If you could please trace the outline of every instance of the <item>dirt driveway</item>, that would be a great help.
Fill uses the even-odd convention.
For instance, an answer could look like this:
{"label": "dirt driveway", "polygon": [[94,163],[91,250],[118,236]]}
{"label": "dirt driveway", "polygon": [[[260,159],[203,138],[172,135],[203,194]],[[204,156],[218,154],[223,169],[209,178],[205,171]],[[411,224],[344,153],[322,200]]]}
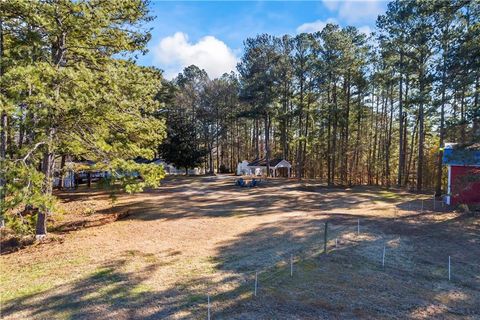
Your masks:
{"label": "dirt driveway", "polygon": [[[126,319],[205,319],[207,315],[207,294],[211,297],[211,318],[261,319],[376,318],[451,318],[480,319],[480,224],[478,218],[466,217],[444,209],[437,203],[434,211],[431,197],[369,187],[358,187],[350,189],[332,189],[307,181],[270,180],[257,188],[242,188],[234,186],[232,176],[168,178],[161,188],[139,194],[120,196],[114,210],[130,212],[127,218],[100,226],[57,235],[59,240],[45,245],[34,246],[1,257],[2,318],[9,319],[95,319],[103,318]],[[107,194],[80,191],[76,193],[62,195],[66,208],[85,205],[97,206],[97,215],[112,210],[105,205]],[[323,254],[325,221],[328,221],[328,254]],[[448,256],[451,256],[451,280],[448,282]],[[256,271],[257,275],[257,297],[253,296]],[[382,262],[384,247],[386,253],[385,266]],[[290,259],[294,268],[290,276]]]}

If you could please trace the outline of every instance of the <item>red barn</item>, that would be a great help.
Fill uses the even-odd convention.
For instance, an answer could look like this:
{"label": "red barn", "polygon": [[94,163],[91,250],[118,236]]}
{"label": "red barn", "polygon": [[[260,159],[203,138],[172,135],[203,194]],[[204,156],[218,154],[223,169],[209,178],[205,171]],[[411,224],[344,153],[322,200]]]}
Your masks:
{"label": "red barn", "polygon": [[480,144],[475,144],[467,146],[462,146],[457,144],[449,143],[445,145],[443,159],[443,163],[448,167],[448,179],[446,203],[454,205],[459,203],[472,204],[480,204]]}

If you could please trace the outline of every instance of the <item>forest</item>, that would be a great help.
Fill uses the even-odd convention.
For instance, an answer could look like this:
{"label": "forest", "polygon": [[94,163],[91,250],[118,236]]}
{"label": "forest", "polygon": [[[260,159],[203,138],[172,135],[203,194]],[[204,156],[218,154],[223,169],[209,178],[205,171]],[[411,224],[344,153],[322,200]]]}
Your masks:
{"label": "forest", "polygon": [[[437,195],[442,194],[445,181],[442,164],[442,149],[445,143],[474,144],[480,142],[480,4],[475,0],[429,1],[391,1],[385,14],[378,17],[376,31],[366,35],[355,28],[329,24],[320,32],[278,36],[262,34],[247,39],[236,71],[211,80],[205,71],[192,64],[171,81],[165,79],[158,68],[138,66],[134,56],[145,53],[150,35],[144,24],[154,18],[149,13],[147,0],[124,1],[9,1],[0,3],[0,81],[1,135],[0,139],[2,216],[20,206],[38,208],[36,234],[46,234],[46,218],[56,204],[52,194],[55,166],[67,157],[94,161],[98,167],[113,173],[108,184],[119,183],[125,191],[133,192],[157,186],[165,174],[161,168],[134,162],[135,157],[155,158],[159,156],[180,167],[204,167],[206,172],[234,172],[238,162],[243,160],[284,158],[290,161],[296,178],[317,179],[330,185],[357,185],[362,184],[404,187],[418,191],[435,189]],[[135,179],[127,172],[140,172],[143,179]]]}
{"label": "forest", "polygon": [[387,12],[377,18],[377,30],[368,36],[355,28],[328,24],[321,32],[279,36],[264,34],[244,40],[244,53],[235,73],[225,74],[219,79],[209,79],[207,73],[195,66],[189,66],[175,79],[165,85],[160,100],[164,103],[167,114],[167,140],[160,149],[166,158],[179,165],[204,166],[208,172],[234,172],[238,162],[243,160],[283,158],[292,162],[296,178],[315,178],[332,185],[354,185],[363,184],[407,187],[414,190],[435,189],[437,195],[441,194],[445,177],[442,166],[442,148],[445,142],[471,144],[480,142],[479,76],[480,72],[480,7],[477,1],[396,1],[389,3]]}

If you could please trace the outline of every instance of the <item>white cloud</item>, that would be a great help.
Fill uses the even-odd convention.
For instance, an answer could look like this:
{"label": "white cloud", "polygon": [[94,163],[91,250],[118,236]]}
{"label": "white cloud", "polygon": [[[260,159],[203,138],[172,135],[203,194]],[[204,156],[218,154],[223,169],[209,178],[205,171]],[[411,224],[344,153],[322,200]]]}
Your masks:
{"label": "white cloud", "polygon": [[338,19],[344,24],[355,24],[361,22],[374,22],[379,14],[383,14],[385,10],[384,5],[385,5],[384,1],[378,0],[352,0],[340,1],[324,0],[323,3],[325,7],[329,10],[333,12],[337,12]]}
{"label": "white cloud", "polygon": [[171,79],[181,72],[183,68],[193,64],[206,71],[212,79],[221,76],[224,72],[229,72],[235,69],[238,59],[234,52],[222,41],[212,36],[205,36],[195,43],[189,42],[188,35],[182,32],[176,32],[173,36],[169,36],[162,39],[158,45],[153,49],[154,60],[160,68],[165,69],[165,78]]}
{"label": "white cloud", "polygon": [[304,33],[302,32],[310,33],[318,31],[320,31],[329,23],[337,23],[336,19],[330,18],[325,21],[319,20],[317,20],[309,23],[305,23],[297,27],[296,31],[299,33]]}
{"label": "white cloud", "polygon": [[324,0],[323,2],[324,6],[328,8],[330,11],[334,11],[338,8],[341,3],[340,1],[336,0]]}
{"label": "white cloud", "polygon": [[372,31],[371,27],[367,25],[359,27],[358,28],[359,31],[368,35],[370,35]]}

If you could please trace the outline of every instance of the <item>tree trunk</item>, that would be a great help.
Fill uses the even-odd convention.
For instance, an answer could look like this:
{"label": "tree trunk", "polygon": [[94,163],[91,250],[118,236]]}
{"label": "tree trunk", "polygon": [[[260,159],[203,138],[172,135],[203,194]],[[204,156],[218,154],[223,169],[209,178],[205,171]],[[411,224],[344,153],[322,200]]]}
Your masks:
{"label": "tree trunk", "polygon": [[[6,134],[7,128],[7,112],[3,109],[0,118],[0,124],[1,128],[0,137],[0,162],[2,166],[6,159],[7,145],[7,138]],[[0,181],[0,227],[3,227],[5,223],[3,215],[5,210],[3,206],[5,202],[5,186],[7,182],[3,174],[3,170],[1,170]],[[0,18],[0,62],[0,79],[3,77],[3,22]]]}
{"label": "tree trunk", "polygon": [[392,137],[393,117],[394,104],[393,99],[393,83],[392,86],[390,93],[390,112],[388,128],[388,132],[386,148],[386,186],[390,188],[390,149]]}
{"label": "tree trunk", "polygon": [[[3,164],[6,160],[6,153],[7,145],[6,141],[7,119],[7,114],[5,110],[2,110],[0,118],[0,124],[1,128],[0,137],[0,162],[3,168]],[[3,170],[0,170],[0,227],[4,227],[4,213],[5,193],[5,189],[6,181]],[[3,45],[3,22],[0,18],[0,61],[3,61],[3,52],[4,54]],[[0,80],[3,76],[3,63],[0,63]]]}
{"label": "tree trunk", "polygon": [[[42,165],[42,172],[44,175],[44,179],[42,187],[42,194],[47,197],[52,195],[53,181],[54,157],[54,153],[51,145],[53,142],[53,137],[55,133],[55,129],[51,128],[49,131],[49,144],[47,144],[47,149],[44,153]],[[47,219],[50,212],[48,208],[44,208],[40,207],[37,215],[36,230],[36,235],[37,239],[45,237],[47,233]]]}
{"label": "tree trunk", "polygon": [[213,147],[211,143],[209,146],[209,172],[210,174],[214,174],[214,169],[213,165],[214,167],[213,156]]}
{"label": "tree trunk", "polygon": [[474,117],[472,131],[472,142],[480,140],[480,118],[479,101],[479,97],[480,87],[479,85],[480,71],[477,70],[477,74],[475,82],[475,87],[474,102],[473,109],[475,113],[476,116]]}
{"label": "tree trunk", "polygon": [[405,184],[406,186],[409,182],[410,178],[409,176],[412,168],[412,164],[414,151],[415,146],[418,140],[418,129],[419,119],[418,115],[417,115],[414,127],[412,133],[410,145],[410,150],[408,163],[405,180]]}
{"label": "tree trunk", "polygon": [[[361,97],[362,95],[360,91],[358,94],[358,109],[359,107],[357,114],[357,129],[355,142],[354,149],[354,155],[351,162],[349,177],[350,175],[349,181],[349,185],[356,184],[358,183],[358,173],[359,159],[359,155],[360,151],[359,150],[360,145],[361,125],[362,114],[361,107]],[[354,177],[355,177],[354,182],[352,182],[353,178]]]}
{"label": "tree trunk", "polygon": [[61,160],[60,170],[59,181],[58,189],[63,189],[64,183],[64,170],[66,159],[66,155],[62,155]]}
{"label": "tree trunk", "polygon": [[91,181],[92,183],[91,173],[92,172],[88,171],[87,176],[87,184],[88,188],[91,188]]}
{"label": "tree trunk", "polygon": [[267,173],[267,177],[271,176],[270,175],[270,154],[269,137],[270,135],[269,130],[270,124],[270,120],[268,115],[266,115],[265,118],[265,149],[266,161]]}
{"label": "tree trunk", "polygon": [[[309,131],[309,122],[310,106],[312,102],[311,99],[311,95],[308,95],[306,107],[305,124],[305,129],[304,134],[305,140],[303,146],[303,152],[302,150],[303,155],[302,158],[304,159],[303,162],[302,169],[306,166],[305,162],[307,158],[307,146]],[[306,171],[303,169],[302,172]]]}
{"label": "tree trunk", "polygon": [[299,104],[298,127],[299,140],[297,150],[297,177],[300,181],[301,180],[303,173],[303,157],[302,152],[303,148],[302,146],[303,140],[302,142],[303,134],[303,119],[304,97],[304,80],[303,73],[300,77],[299,90],[300,90],[299,95],[300,95]]}
{"label": "tree trunk", "polygon": [[444,48],[443,56],[442,77],[441,105],[440,117],[439,140],[439,148],[437,162],[436,180],[435,195],[436,197],[440,197],[442,193],[442,185],[443,149],[445,131],[444,126],[445,128],[445,102],[446,80],[447,49]]}
{"label": "tree trunk", "polygon": [[327,138],[327,183],[329,186],[332,185],[332,175],[331,164],[332,160],[331,153],[331,129],[332,115],[332,111],[330,95],[330,85],[329,83],[327,94],[328,111]]}
{"label": "tree trunk", "polygon": [[423,187],[423,176],[424,154],[424,134],[425,136],[424,129],[424,114],[425,84],[424,67],[425,69],[423,58],[422,63],[420,67],[419,81],[420,87],[419,86],[420,92],[419,117],[419,126],[418,133],[419,131],[418,146],[418,154],[417,175],[417,191],[421,191]]}
{"label": "tree trunk", "polygon": [[460,106],[460,143],[463,144],[466,142],[466,130],[465,111],[466,108],[465,103],[465,92],[466,90],[465,85],[462,88],[462,92]]}
{"label": "tree trunk", "polygon": [[288,82],[284,80],[283,93],[282,109],[281,126],[281,137],[282,157],[286,160],[288,156],[287,137],[287,119],[288,103],[289,99],[288,88]]}
{"label": "tree trunk", "polygon": [[344,139],[343,152],[342,179],[342,184],[346,185],[347,183],[348,165],[348,155],[349,147],[348,149],[349,141],[349,128],[350,106],[350,97],[351,91],[350,78],[350,74],[348,74],[346,85],[347,86],[346,95],[346,101],[345,124],[345,130]]}
{"label": "tree trunk", "polygon": [[[375,144],[370,143],[368,144],[367,165],[367,184],[372,186],[373,182],[373,166],[374,150]],[[371,121],[369,121],[370,125],[368,137],[369,141],[373,142],[373,131],[374,126],[373,124],[373,120],[375,116],[374,112],[375,96],[375,88],[374,83],[372,83],[371,104]],[[373,144],[373,149],[372,147]]]}
{"label": "tree trunk", "polygon": [[[403,164],[401,168],[404,182],[403,185],[407,185],[406,184],[407,179],[405,179],[406,171],[407,147],[408,149],[408,115],[407,111],[405,111],[403,116],[404,122],[403,129],[404,127],[403,138],[403,148],[402,159],[400,160]],[[405,86],[404,103],[401,104],[406,108],[407,108],[409,104],[408,105],[409,81],[409,75],[410,74],[406,73],[405,78]]]}
{"label": "tree trunk", "polygon": [[[7,128],[7,115],[5,111],[2,111],[0,122],[1,122],[0,143],[0,164],[3,166],[6,160],[6,150],[7,146],[6,141],[6,136],[5,132]],[[4,227],[4,215],[5,207],[4,209],[5,198],[6,194],[5,193],[6,178],[4,175],[4,170],[0,170],[0,223],[0,227]]]}
{"label": "tree trunk", "polygon": [[260,155],[259,148],[259,131],[258,120],[256,119],[255,118],[254,135],[255,153],[255,158],[258,159],[259,159],[259,153]]}
{"label": "tree trunk", "polygon": [[333,114],[332,147],[332,159],[331,163],[332,167],[331,172],[332,184],[335,184],[335,164],[337,148],[336,147],[337,141],[336,141],[338,121],[338,105],[336,88],[336,84],[334,82],[333,95],[333,99],[334,107]]}
{"label": "tree trunk", "polygon": [[404,138],[403,133],[403,50],[400,54],[400,66],[401,70],[400,74],[399,93],[399,161],[398,166],[397,185],[400,186],[402,185],[402,179],[404,164],[404,155],[403,142]]}
{"label": "tree trunk", "polygon": [[[374,115],[375,121],[374,132],[373,143],[373,147],[372,158],[371,158],[373,170],[372,175],[375,173],[376,184],[378,184],[377,158],[378,156],[377,153],[377,149],[378,129],[378,115],[380,103],[379,99],[381,98],[379,96],[377,92],[376,101],[376,109]],[[372,180],[372,185],[373,183],[373,178]]]}

